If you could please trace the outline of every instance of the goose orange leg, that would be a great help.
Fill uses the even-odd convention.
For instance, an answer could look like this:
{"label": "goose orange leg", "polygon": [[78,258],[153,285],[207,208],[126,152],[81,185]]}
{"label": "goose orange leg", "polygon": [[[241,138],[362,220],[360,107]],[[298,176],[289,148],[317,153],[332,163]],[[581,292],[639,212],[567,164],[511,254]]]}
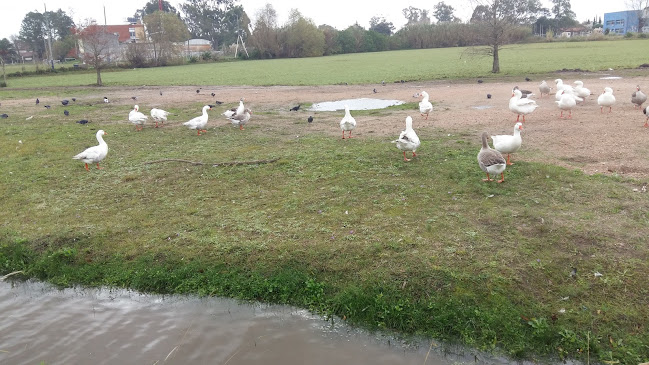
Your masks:
{"label": "goose orange leg", "polygon": [[497,183],[501,183],[505,181],[504,178],[504,173],[501,173],[501,180],[498,180]]}
{"label": "goose orange leg", "polygon": [[87,163],[85,163],[85,168],[88,172],[89,170],[89,168]]}
{"label": "goose orange leg", "polygon": [[244,130],[243,126],[241,124],[240,126],[240,130]]}
{"label": "goose orange leg", "polygon": [[98,169],[103,169],[103,167],[101,167],[100,168],[99,163],[96,163],[97,170]]}
{"label": "goose orange leg", "polygon": [[411,160],[406,157],[406,152],[404,151],[403,150],[404,161],[409,161]]}
{"label": "goose orange leg", "polygon": [[510,160],[510,154],[508,154],[507,157],[507,165],[512,165],[515,163],[511,163]]}
{"label": "goose orange leg", "polygon": [[487,179],[486,179],[481,180],[486,182],[489,181],[493,181],[491,178],[490,180],[489,173],[486,173],[487,177]]}
{"label": "goose orange leg", "polygon": [[352,131],[350,130],[347,138],[353,138],[351,135]]}

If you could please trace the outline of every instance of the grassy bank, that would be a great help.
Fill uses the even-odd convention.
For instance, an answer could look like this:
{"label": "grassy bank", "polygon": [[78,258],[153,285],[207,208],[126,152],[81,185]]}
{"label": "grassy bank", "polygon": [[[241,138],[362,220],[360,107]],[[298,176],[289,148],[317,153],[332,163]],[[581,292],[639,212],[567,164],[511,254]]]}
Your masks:
{"label": "grassy bank", "polygon": [[[466,48],[450,48],[414,50],[338,55],[326,57],[200,64],[159,68],[119,70],[101,73],[105,85],[151,86],[156,85],[315,85],[347,83],[357,84],[418,80],[471,78],[489,76],[492,62],[489,57],[472,57],[466,52]],[[501,51],[500,55],[502,75],[526,75],[541,74],[564,69],[579,69],[587,71],[628,68],[634,68],[647,62],[646,55],[649,48],[649,40],[637,39],[617,41],[536,43],[509,46]],[[46,77],[42,76],[11,78],[8,83],[11,88],[91,85],[96,82],[96,74],[92,71],[85,73],[64,73]]]}
{"label": "grassy bank", "polygon": [[[580,172],[519,160],[507,171],[505,184],[486,184],[475,159],[480,146],[473,130],[457,136],[438,130],[418,130],[423,143],[414,162],[405,164],[389,138],[376,137],[342,140],[310,131],[308,124],[288,121],[273,111],[257,118],[278,123],[251,123],[244,132],[222,123],[201,137],[177,125],[137,132],[117,114],[94,118],[103,122],[84,125],[48,118],[6,120],[0,127],[1,187],[4,208],[0,212],[0,272],[23,270],[26,274],[62,285],[112,285],[162,293],[196,293],[293,304],[344,318],[352,323],[459,342],[519,358],[561,357],[635,363],[649,360],[648,258],[649,196],[632,191],[637,182],[614,177],[587,176]],[[102,170],[87,171],[72,156],[94,142],[94,132],[100,128],[106,130],[109,153]],[[212,167],[209,163],[228,161],[273,160],[277,162],[250,165]],[[197,105],[181,105],[173,111],[180,121],[194,115]],[[201,161],[209,165],[193,165],[177,162],[145,163],[167,158]]]}

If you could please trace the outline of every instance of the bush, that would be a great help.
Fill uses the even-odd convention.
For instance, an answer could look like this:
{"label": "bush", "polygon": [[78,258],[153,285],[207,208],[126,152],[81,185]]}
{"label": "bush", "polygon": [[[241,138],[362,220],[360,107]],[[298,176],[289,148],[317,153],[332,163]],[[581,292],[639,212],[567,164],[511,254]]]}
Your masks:
{"label": "bush", "polygon": [[198,57],[194,56],[190,56],[188,61],[190,62],[188,63],[197,63],[198,61]]}
{"label": "bush", "polygon": [[212,53],[208,51],[201,53],[201,59],[204,61],[208,61],[212,59]]}
{"label": "bush", "polygon": [[629,32],[625,33],[624,37],[627,38],[632,38],[634,37],[634,33],[632,32]]}
{"label": "bush", "polygon": [[0,88],[3,87],[7,87],[7,86],[6,82],[2,81],[0,81]]}
{"label": "bush", "polygon": [[641,33],[637,36],[640,38],[644,39],[649,38],[649,35],[646,33]]}

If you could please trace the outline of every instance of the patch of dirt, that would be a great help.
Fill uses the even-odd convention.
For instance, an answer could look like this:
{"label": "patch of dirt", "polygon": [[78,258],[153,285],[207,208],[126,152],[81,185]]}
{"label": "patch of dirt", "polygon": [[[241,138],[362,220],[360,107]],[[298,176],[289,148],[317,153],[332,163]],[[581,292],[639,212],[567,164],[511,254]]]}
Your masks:
{"label": "patch of dirt", "polygon": [[[339,122],[345,112],[311,112],[303,105],[297,112],[288,109],[300,104],[356,98],[398,99],[414,105],[421,100],[416,95],[424,90],[428,92],[435,108],[427,120],[416,110],[383,110],[375,112],[352,112],[358,123],[353,133],[356,138],[375,137],[396,138],[404,127],[406,115],[412,116],[414,129],[431,128],[433,137],[436,133],[452,133],[475,143],[476,154],[480,147],[480,133],[485,130],[491,135],[512,133],[517,116],[507,109],[513,86],[533,91],[539,108],[527,117],[522,134],[523,147],[512,159],[523,161],[538,161],[582,170],[587,173],[618,174],[638,178],[649,178],[649,128],[642,127],[647,117],[631,103],[631,96],[637,84],[649,91],[649,74],[610,80],[600,80],[604,76],[612,76],[612,72],[605,73],[546,75],[548,83],[554,87],[554,79],[558,77],[571,86],[579,78],[593,94],[573,109],[571,119],[560,119],[554,95],[540,97],[538,86],[541,80],[526,82],[523,78],[477,84],[475,80],[392,82],[361,85],[293,86],[255,87],[250,86],[124,87],[95,88],[96,94],[83,96],[84,101],[99,104],[105,95],[110,99],[113,106],[123,106],[124,119],[112,123],[128,123],[126,116],[134,104],[139,104],[142,111],[150,108],[193,107],[198,103],[213,104],[215,100],[224,101],[211,112],[208,128],[229,124],[219,113],[236,105],[241,97],[253,113],[247,129],[254,133],[256,126],[263,133],[281,128],[282,134],[328,133],[334,138],[340,138]],[[601,113],[596,99],[605,87],[611,87],[617,99],[611,113]],[[2,104],[26,103],[33,104],[33,100],[5,100]],[[182,127],[179,122],[170,120],[164,127]],[[60,91],[69,99],[75,88]],[[423,157],[426,153],[425,147],[417,151]],[[314,116],[313,124],[306,123],[309,116]],[[475,109],[476,105],[488,108]]]}

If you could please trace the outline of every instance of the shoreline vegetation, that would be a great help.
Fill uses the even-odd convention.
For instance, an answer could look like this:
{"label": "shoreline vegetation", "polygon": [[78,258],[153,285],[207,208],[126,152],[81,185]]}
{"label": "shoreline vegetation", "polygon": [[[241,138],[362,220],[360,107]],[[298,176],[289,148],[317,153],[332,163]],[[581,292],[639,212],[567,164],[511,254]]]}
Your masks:
{"label": "shoreline vegetation", "polygon": [[[91,105],[74,105],[71,111],[104,120],[109,150],[104,169],[87,171],[69,159],[97,125],[80,125],[49,118],[3,122],[0,126],[2,210],[0,214],[0,276],[23,270],[11,278],[35,278],[63,286],[79,285],[121,287],[155,293],[218,296],[293,305],[327,316],[335,315],[354,325],[441,340],[543,364],[572,358],[586,363],[637,364],[649,361],[649,288],[646,284],[649,274],[649,197],[632,189],[641,182],[620,176],[589,175],[554,165],[517,160],[503,184],[482,183],[473,133],[453,134],[435,127],[417,129],[425,154],[405,164],[387,138],[374,136],[342,141],[320,132],[307,132],[307,123],[251,125],[244,132],[221,124],[199,138],[180,126],[134,132],[119,108],[105,116]],[[415,65],[432,54],[425,50],[394,52],[413,61],[404,70],[363,68],[362,58],[374,66],[394,53],[323,57],[346,75],[359,74],[351,83],[405,77],[422,81],[441,77]],[[172,77],[189,84],[196,81],[196,71],[211,66],[212,74],[198,84],[226,85],[228,69],[222,63],[105,73],[107,85],[149,85],[153,75],[174,70]],[[335,76],[320,77],[309,68],[303,73],[287,73],[288,65],[313,60],[280,60],[226,63],[243,68],[263,61],[268,79],[258,80],[260,85],[283,79],[287,85],[299,85],[314,74],[314,83],[329,84],[342,82]],[[37,99],[44,87],[85,85],[83,80],[64,76],[20,78],[21,85],[0,90],[1,99]],[[638,66],[642,57],[634,47],[617,48],[612,56],[593,57],[593,61]],[[520,57],[512,74],[521,75],[544,67],[525,63],[530,52],[514,52],[508,56]],[[171,110],[180,121],[194,115],[198,102],[185,102]],[[146,162],[175,159],[211,163],[202,165]],[[273,161],[269,163],[210,165],[231,161]],[[464,67],[449,79],[474,77]],[[280,120],[281,113],[267,109],[262,117]],[[502,69],[507,71],[508,57],[502,56]],[[439,69],[452,69],[440,61]],[[243,85],[253,78],[246,74]]]}

